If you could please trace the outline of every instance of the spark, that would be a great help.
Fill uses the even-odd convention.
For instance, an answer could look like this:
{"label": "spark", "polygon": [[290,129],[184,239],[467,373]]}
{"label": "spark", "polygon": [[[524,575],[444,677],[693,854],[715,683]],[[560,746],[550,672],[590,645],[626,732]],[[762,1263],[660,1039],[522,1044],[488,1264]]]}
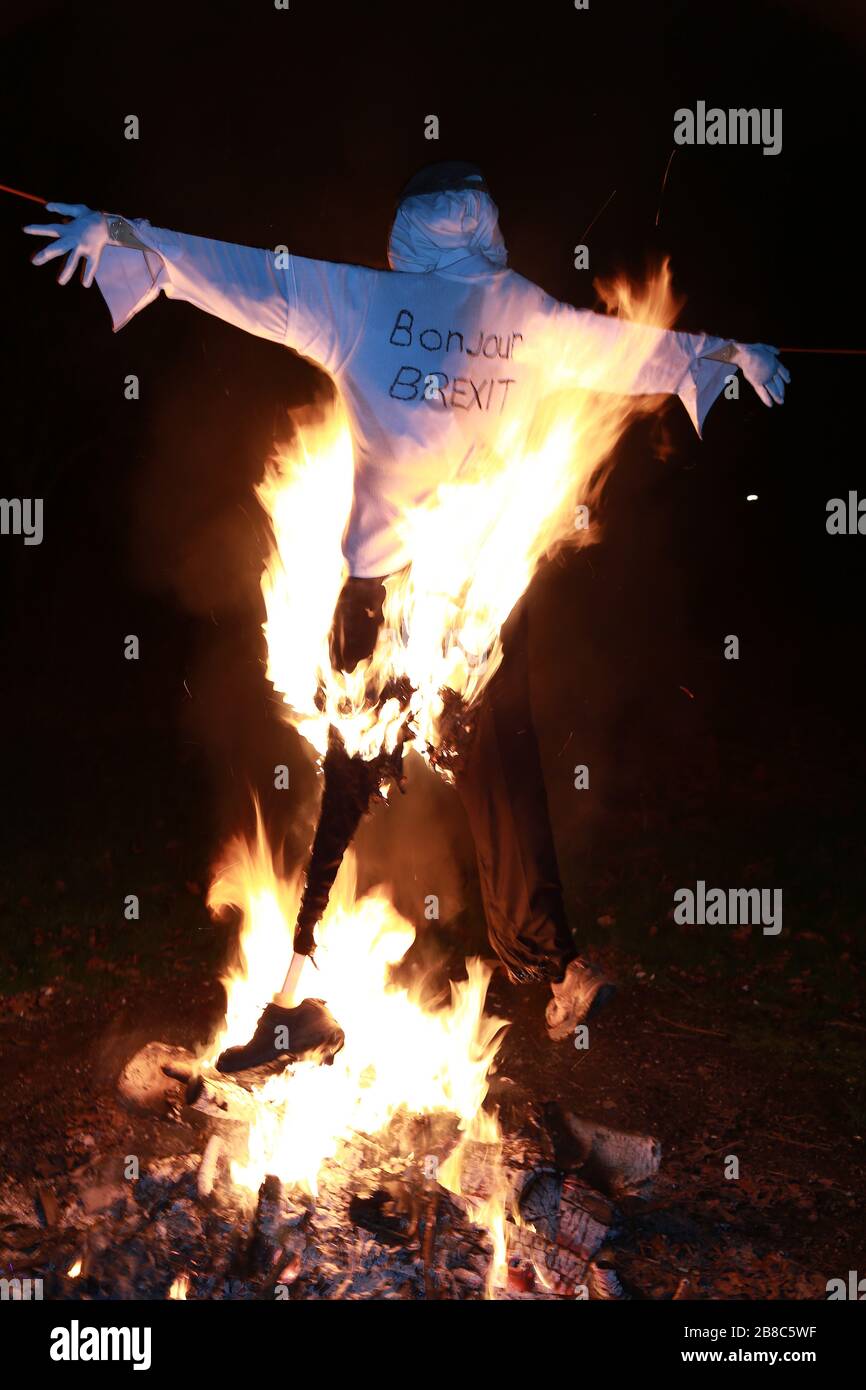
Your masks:
{"label": "spark", "polygon": [[655,220],[655,227],[659,226],[663,198],[673,158],[676,153],[676,147],[671,152],[665,171],[661,187],[658,207]]}
{"label": "spark", "polygon": [[582,234],[579,240],[580,245],[585,244],[585,239],[588,234],[612,200],[618,190],[614,189],[602,206],[592,219]]}

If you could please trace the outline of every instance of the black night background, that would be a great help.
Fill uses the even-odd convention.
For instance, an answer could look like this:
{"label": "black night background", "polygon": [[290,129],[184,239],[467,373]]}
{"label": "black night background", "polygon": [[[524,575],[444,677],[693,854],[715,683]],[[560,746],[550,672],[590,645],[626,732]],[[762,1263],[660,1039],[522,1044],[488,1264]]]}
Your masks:
{"label": "black night background", "polygon": [[[635,1217],[615,1256],[622,1285],[639,1299],[825,1299],[827,1280],[861,1268],[864,1101],[863,536],[827,534],[827,501],[866,489],[861,438],[866,356],[782,353],[792,378],[784,408],[765,409],[750,390],[713,408],[701,442],[677,402],[628,430],[606,491],[601,543],[543,568],[531,587],[533,697],[567,906],[578,938],[616,973],[622,987],[586,1058],[544,1037],[542,990],[520,990],[494,975],[492,1002],[512,1023],[491,1093],[504,1112],[552,1101],[621,1129],[659,1135],[664,1151],[655,1222]],[[864,19],[855,4],[621,4],[454,7],[258,3],[76,7],[35,2],[2,11],[0,180],[21,189],[228,241],[381,268],[398,192],[428,159],[473,159],[487,173],[513,267],[562,300],[592,308],[594,277],[642,273],[667,254],[684,304],[677,326],[790,348],[865,349],[862,220]],[[252,490],[291,410],[330,391],[315,366],[185,306],[161,299],[116,336],[100,294],[28,265],[37,245],[19,230],[43,210],[0,194],[3,295],[2,497],[44,497],[44,543],[3,536],[0,906],[0,1180],[33,1194],[33,1219],[0,1212],[4,1269],[34,1268],[64,1246],[55,1212],[82,1164],[104,1185],[115,1152],[165,1156],[193,1143],[178,1120],[124,1116],[113,1092],[118,1068],[152,1038],[190,1045],[206,1037],[223,1005],[218,975],[232,948],[232,925],[211,920],[204,905],[211,863],[228,835],[252,827],[252,787],[291,866],[302,863],[316,811],[317,780],[265,679],[260,574],[268,533]],[[392,878],[397,906],[420,928],[419,959],[489,953],[468,835],[451,791],[425,775],[362,830],[362,882]],[[784,933],[674,924],[672,891],[698,880],[783,889]],[[783,108],[783,149],[682,147],[671,157],[674,110],[696,103]],[[453,909],[436,929],[422,917],[431,880]],[[129,891],[142,895],[142,921],[125,923],[119,906]],[[592,269],[575,270],[573,249],[603,206],[587,237]],[[292,795],[273,790],[273,765],[291,765]],[[590,790],[573,790],[575,763],[593,767]],[[722,1158],[740,1155],[740,1181],[722,1181]],[[140,635],[141,660],[123,660],[125,634]],[[723,659],[725,634],[740,636],[740,660]],[[140,401],[123,398],[126,374],[139,375]],[[123,139],[126,114],[139,115],[141,138]],[[426,114],[439,115],[440,140],[424,140]]]}

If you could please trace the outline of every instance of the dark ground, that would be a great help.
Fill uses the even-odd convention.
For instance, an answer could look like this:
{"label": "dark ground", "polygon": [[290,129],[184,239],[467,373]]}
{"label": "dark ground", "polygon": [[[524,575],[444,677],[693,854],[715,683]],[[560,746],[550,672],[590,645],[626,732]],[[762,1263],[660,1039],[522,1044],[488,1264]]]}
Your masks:
{"label": "dark ground", "polygon": [[[706,741],[730,772],[709,798],[697,784],[674,805],[669,792],[598,812],[580,855],[562,857],[572,915],[623,987],[615,1005],[593,1030],[588,1053],[546,1041],[541,990],[518,990],[494,976],[492,1006],[512,1020],[491,1092],[508,1124],[545,1099],[607,1124],[658,1134],[665,1155],[652,1200],[617,1253],[620,1277],[639,1297],[822,1298],[827,1279],[858,1265],[864,1156],[862,918],[827,886],[832,866],[846,865],[846,893],[859,898],[862,876],[852,824],[857,800],[824,802],[811,791],[813,769],[774,766],[764,742],[760,758]],[[138,1047],[155,1038],[190,1045],[206,1038],[221,1014],[222,996],[213,974],[228,952],[230,929],[210,921],[202,900],[211,848],[190,825],[205,789],[180,762],[174,781],[159,785],[148,775],[149,743],[126,748],[121,734],[103,732],[104,760],[87,766],[84,808],[113,829],[110,848],[80,815],[40,851],[21,846],[13,872],[4,873],[0,914],[5,943],[0,1028],[0,1087],[4,1096],[0,1167],[30,1190],[64,1190],[68,1170],[97,1186],[128,1152],[146,1161],[202,1144],[185,1122],[134,1118],[119,1107],[113,1086],[120,1067]],[[669,920],[672,883],[693,881],[699,867],[709,881],[782,882],[796,914],[780,938],[762,938],[755,929],[683,928]],[[440,942],[457,970],[460,953],[484,945],[471,907]],[[141,891],[144,921],[118,931],[110,909],[132,882]],[[738,1182],[723,1179],[724,1160],[733,1153],[741,1160]],[[130,778],[142,789],[132,813],[126,800]],[[802,832],[805,804],[815,836],[806,844]],[[554,801],[558,758],[549,764]]]}
{"label": "dark ground", "polygon": [[[657,1226],[644,1219],[620,1273],[640,1295],[719,1297],[823,1297],[826,1280],[863,1267],[864,992],[862,537],[827,537],[824,504],[861,483],[863,359],[790,357],[794,379],[784,411],[766,411],[752,398],[716,406],[700,444],[678,410],[630,432],[608,489],[604,544],[539,576],[533,601],[535,699],[567,902],[577,934],[617,972],[623,991],[584,1055],[543,1037],[543,996],[494,982],[495,1005],[513,1019],[495,1091],[506,1110],[557,1096],[575,1111],[662,1137]],[[265,786],[279,752],[292,762],[292,803],[265,797],[268,820],[298,862],[313,813],[314,780],[278,722],[263,678],[258,581],[265,534],[250,493],[287,411],[323,386],[314,369],[179,305],[157,304],[114,339],[102,303],[27,267],[17,204],[0,217],[0,241],[7,270],[3,495],[46,497],[47,534],[39,549],[3,540],[3,842],[0,851],[0,1170],[32,1187],[130,1151],[158,1155],[191,1142],[183,1124],[134,1120],[118,1109],[112,1086],[121,1063],[144,1041],[200,1041],[221,1012],[217,975],[231,943],[203,906],[210,866],[225,837],[250,821],[249,788]],[[423,113],[440,110],[447,132],[436,157],[475,157],[490,171],[515,267],[575,304],[592,303],[591,286],[571,270],[571,248],[614,186],[618,193],[590,241],[594,274],[642,267],[647,253],[671,252],[686,326],[778,343],[862,347],[862,222],[856,200],[862,162],[862,30],[856,8],[729,4],[708,36],[693,6],[592,7],[578,42],[565,14],[538,23],[531,42],[473,17],[446,55],[420,21],[417,35],[357,13],[340,28],[338,50],[301,8],[289,47],[248,6],[174,12],[171,45],[141,45],[141,13],[95,25],[78,11],[60,40],[57,4],[4,12],[0,112],[8,139],[3,181],[214,236],[379,265],[395,190],[432,153],[421,137]],[[410,836],[396,900],[416,920],[425,894],[439,890],[456,913],[448,943],[456,957],[484,943],[461,820],[444,788],[418,788],[364,833],[366,876],[375,878],[395,838],[430,812],[440,835]],[[785,152],[775,160],[741,150],[679,152],[654,226],[674,107],[705,97],[727,105],[733,73],[736,104],[785,107]],[[783,888],[784,933],[673,925],[673,891],[702,877],[709,884]],[[140,111],[147,138],[131,150],[116,133],[126,111]],[[143,378],[139,407],[121,399],[128,370]],[[141,662],[120,659],[127,632],[142,636]],[[126,893],[141,894],[142,922],[122,920]],[[725,634],[741,636],[741,660],[721,659]],[[572,789],[575,764],[591,766],[591,790]],[[740,1156],[740,1181],[723,1179],[725,1155]]]}

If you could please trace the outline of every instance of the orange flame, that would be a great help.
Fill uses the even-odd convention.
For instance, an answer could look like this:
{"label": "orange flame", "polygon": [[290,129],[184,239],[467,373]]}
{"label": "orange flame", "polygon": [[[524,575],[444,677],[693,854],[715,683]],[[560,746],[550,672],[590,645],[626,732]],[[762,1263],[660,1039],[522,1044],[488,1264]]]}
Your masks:
{"label": "orange flame", "polygon": [[[439,1110],[456,1114],[466,1128],[476,1121],[488,1089],[487,1074],[506,1022],[483,1013],[490,971],[479,960],[467,960],[467,980],[452,984],[450,1003],[437,1008],[421,1003],[422,984],[411,990],[391,983],[391,968],[403,959],[416,933],[381,891],[355,900],[354,859],[348,854],[337,880],[327,911],[317,931],[316,964],[306,963],[297,995],[324,998],[346,1032],[346,1045],[327,1069],[308,1061],[268,1080],[257,1093],[260,1104],[249,1138],[248,1163],[231,1165],[235,1183],[255,1192],[268,1172],[315,1193],[320,1165],[335,1154],[340,1140],[354,1132],[376,1133],[402,1108],[420,1114]],[[234,905],[243,913],[240,965],[224,979],[228,997],[226,1022],[207,1052],[211,1059],[224,1047],[247,1040],[290,959],[299,885],[283,881],[276,872],[259,816],[255,844],[234,841],[211,889],[210,906]]]}
{"label": "orange flame", "polygon": [[628,335],[613,335],[603,356],[596,342],[543,317],[528,328],[523,356],[546,386],[525,416],[501,424],[493,438],[455,473],[443,460],[443,481],[426,504],[410,510],[398,525],[413,563],[387,580],[384,621],[374,654],[349,674],[330,669],[327,634],[346,569],[340,546],[352,499],[352,450],[349,423],[340,404],[321,415],[308,411],[296,417],[296,439],[270,462],[257,494],[271,521],[274,545],[261,580],[267,615],[268,678],[282,697],[288,718],[321,756],[325,751],[329,724],[338,728],[349,752],[368,758],[395,747],[404,716],[396,699],[379,702],[387,681],[408,676],[414,690],[408,714],[421,756],[435,743],[444,687],[452,689],[469,705],[477,700],[501,662],[501,628],[544,556],[565,545],[581,546],[598,534],[579,509],[596,505],[614,447],[632,418],[648,409],[647,397],[585,389],[615,377],[624,390],[634,389],[658,344],[658,327],[670,323],[676,310],[667,262],[640,295],[623,282],[597,286],[605,299],[635,325]]}
{"label": "orange flame", "polygon": [[[347,571],[340,544],[351,506],[353,462],[350,428],[342,406],[297,417],[294,441],[271,461],[257,493],[271,524],[273,544],[262,579],[269,680],[282,699],[285,716],[321,760],[333,725],[350,753],[369,758],[394,748],[406,718],[421,756],[435,750],[446,687],[470,705],[480,697],[501,661],[501,628],[544,556],[565,545],[582,545],[596,536],[582,509],[596,506],[615,445],[633,417],[648,408],[644,397],[587,391],[601,376],[579,341],[544,319],[525,338],[544,369],[545,391],[525,417],[505,424],[468,467],[450,471],[427,503],[412,510],[400,524],[413,564],[387,581],[384,620],[373,656],[349,674],[331,670],[328,640],[334,607]],[[495,1247],[487,1294],[505,1280],[508,1186],[501,1171],[499,1122],[482,1109],[504,1021],[483,1013],[490,971],[479,961],[467,961],[467,979],[452,986],[450,1003],[436,1009],[391,981],[391,967],[404,958],[415,932],[381,890],[356,900],[353,861],[348,854],[317,932],[317,969],[308,962],[296,997],[324,998],[345,1030],[347,1043],[330,1068],[304,1063],[268,1080],[259,1090],[246,1161],[231,1164],[234,1182],[253,1193],[268,1172],[315,1193],[322,1164],[335,1154],[342,1137],[379,1131],[401,1107],[421,1114],[443,1109],[459,1116],[464,1138],[438,1174],[441,1184],[466,1199],[472,1218],[489,1229]],[[243,913],[240,964],[226,976],[227,1005],[224,1025],[207,1050],[211,1059],[227,1045],[245,1042],[289,965],[300,886],[275,866],[259,814],[254,841],[229,845],[208,898],[214,911],[231,904]],[[608,300],[646,328],[611,341],[619,381],[636,383],[674,309],[666,265],[639,296],[620,283],[607,292]],[[484,1145],[489,1170],[482,1193],[464,1184],[464,1163]],[[381,696],[389,679],[407,677],[413,689],[408,710]]]}

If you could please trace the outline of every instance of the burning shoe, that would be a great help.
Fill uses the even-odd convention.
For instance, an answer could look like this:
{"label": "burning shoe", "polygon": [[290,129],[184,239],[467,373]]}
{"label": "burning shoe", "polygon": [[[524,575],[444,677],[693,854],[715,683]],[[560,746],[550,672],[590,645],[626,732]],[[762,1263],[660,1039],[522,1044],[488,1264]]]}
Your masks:
{"label": "burning shoe", "polygon": [[546,1008],[545,1018],[549,1037],[554,1041],[562,1041],[572,1034],[577,1026],[586,1022],[610,1001],[616,992],[616,986],[597,968],[581,957],[577,957],[569,963],[562,981],[551,985],[553,996]]}
{"label": "burning shoe", "polygon": [[245,1044],[228,1048],[217,1058],[216,1069],[223,1073],[233,1073],[261,1067],[280,1059],[290,1062],[317,1058],[328,1065],[344,1045],[345,1035],[322,1000],[306,999],[296,1007],[286,1008],[273,1002],[268,1004],[262,1014],[251,1039]]}

